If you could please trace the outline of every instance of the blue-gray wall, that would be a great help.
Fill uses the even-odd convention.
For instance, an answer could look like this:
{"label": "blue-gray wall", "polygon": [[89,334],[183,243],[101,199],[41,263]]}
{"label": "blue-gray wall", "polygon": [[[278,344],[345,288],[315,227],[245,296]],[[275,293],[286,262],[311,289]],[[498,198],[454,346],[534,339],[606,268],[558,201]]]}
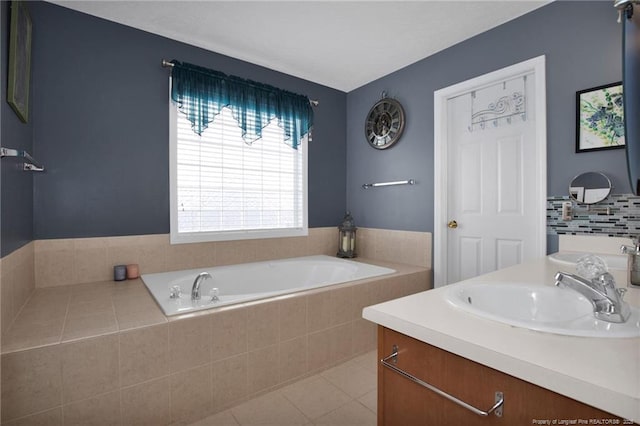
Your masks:
{"label": "blue-gray wall", "polygon": [[[621,27],[616,22],[617,14],[610,1],[594,1],[568,2],[562,1],[553,3],[445,50],[351,92],[347,95],[347,204],[359,226],[418,231],[433,231],[434,188],[433,159],[433,91],[541,55],[546,55],[547,105],[548,195],[566,195],[570,180],[577,174],[586,171],[603,171],[612,178],[615,193],[629,193],[624,149],[575,154],[575,92],[580,90],[621,80]],[[405,108],[407,123],[404,134],[397,144],[388,150],[379,151],[369,147],[364,137],[364,119],[369,109],[380,97],[382,90],[399,100]],[[401,180],[415,178],[417,185],[363,191],[361,185],[368,182]]]}
{"label": "blue-gray wall", "polygon": [[[623,150],[575,154],[575,91],[621,80],[621,33],[611,1],[556,2],[466,41],[347,94],[277,72],[43,2],[29,2],[34,26],[30,124],[21,123],[6,102],[6,68],[9,14],[8,2],[1,2],[2,103],[2,146],[29,150],[48,170],[43,175],[17,171],[9,159],[3,159],[1,175],[1,256],[5,255],[33,239],[63,238],[169,232],[168,193],[168,71],[160,67],[160,60],[176,58],[274,85],[319,99],[313,143],[310,147],[309,182],[310,226],[333,226],[339,222],[346,207],[351,209],[359,226],[425,231],[433,231],[433,91],[447,86],[541,54],[547,55],[548,195],[563,195],[572,176],[587,170],[604,171],[612,177],[616,194],[629,192]],[[393,148],[379,152],[369,147],[363,137],[364,117],[383,90],[404,103],[408,121],[404,136]],[[364,182],[416,178],[419,185],[366,191],[360,188]]]}
{"label": "blue-gray wall", "polygon": [[337,225],[345,211],[346,117],[346,96],[343,92],[171,40],[46,3],[30,3],[34,25],[33,76],[35,89],[33,106],[35,151],[48,172],[36,177],[34,197],[34,238],[39,239],[169,233],[168,86],[169,71],[160,66],[161,59],[177,59],[269,84],[318,99],[321,105],[315,109],[314,137],[309,150],[309,223],[312,227]]}
{"label": "blue-gray wall", "polygon": [[[2,207],[0,215],[0,249],[2,256],[11,252],[30,242],[33,238],[33,174],[20,169],[21,164],[15,159],[3,157],[0,169],[0,206]],[[33,153],[33,115],[27,124],[21,122],[6,100],[7,89],[8,53],[10,10],[8,1],[1,1],[0,6],[0,26],[1,30],[0,43],[0,145],[4,147],[23,150]],[[30,88],[33,95],[33,83]]]}

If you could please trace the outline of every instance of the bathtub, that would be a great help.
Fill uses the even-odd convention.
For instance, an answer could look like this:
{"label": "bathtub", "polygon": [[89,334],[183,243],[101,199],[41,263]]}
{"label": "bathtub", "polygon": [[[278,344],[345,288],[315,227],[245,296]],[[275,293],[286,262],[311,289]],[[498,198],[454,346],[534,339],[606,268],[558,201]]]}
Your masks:
{"label": "bathtub", "polygon": [[[395,273],[393,269],[322,255],[224,266],[201,268],[163,273],[143,274],[141,278],[152,295],[167,316],[182,314],[193,311],[209,309],[332,285]],[[194,280],[202,272],[208,272],[213,278],[203,280],[200,287],[201,300],[191,301],[191,290]],[[217,300],[213,299],[214,289],[217,289]],[[170,297],[172,292],[180,297]]]}

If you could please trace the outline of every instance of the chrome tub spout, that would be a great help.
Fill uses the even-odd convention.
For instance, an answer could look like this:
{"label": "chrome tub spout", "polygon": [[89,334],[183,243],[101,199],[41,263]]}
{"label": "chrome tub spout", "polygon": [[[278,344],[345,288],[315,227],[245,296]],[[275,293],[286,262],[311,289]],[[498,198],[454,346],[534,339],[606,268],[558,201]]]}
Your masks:
{"label": "chrome tub spout", "polygon": [[195,279],[192,287],[191,294],[191,300],[201,300],[200,286],[203,281],[208,278],[212,280],[212,277],[210,273],[206,272],[201,272]]}

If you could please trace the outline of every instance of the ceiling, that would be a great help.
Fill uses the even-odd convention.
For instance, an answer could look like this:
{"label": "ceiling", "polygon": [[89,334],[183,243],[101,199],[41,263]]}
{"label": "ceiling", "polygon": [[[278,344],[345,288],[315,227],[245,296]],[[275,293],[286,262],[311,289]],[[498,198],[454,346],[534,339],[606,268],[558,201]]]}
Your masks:
{"label": "ceiling", "polygon": [[51,0],[56,4],[213,51],[347,92],[359,87],[546,4],[550,0],[526,1],[514,0],[492,1],[405,1],[401,0],[389,1],[313,1],[307,0],[285,1],[63,1]]}

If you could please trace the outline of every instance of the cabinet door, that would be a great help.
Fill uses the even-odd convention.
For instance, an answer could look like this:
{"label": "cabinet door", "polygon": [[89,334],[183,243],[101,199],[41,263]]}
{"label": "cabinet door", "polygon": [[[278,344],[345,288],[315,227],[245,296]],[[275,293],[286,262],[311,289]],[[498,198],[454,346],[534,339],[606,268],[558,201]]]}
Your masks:
{"label": "cabinet door", "polygon": [[511,426],[543,424],[548,419],[550,425],[573,424],[625,424],[624,420],[605,412],[519,379],[385,328],[379,326],[379,356],[381,360],[392,352],[392,347],[397,344],[399,352],[396,367],[485,412],[495,404],[495,391],[502,392],[505,400],[502,418],[492,414],[484,418],[458,405],[381,365],[378,368],[378,426],[407,426],[420,425],[449,426],[496,425]]}

